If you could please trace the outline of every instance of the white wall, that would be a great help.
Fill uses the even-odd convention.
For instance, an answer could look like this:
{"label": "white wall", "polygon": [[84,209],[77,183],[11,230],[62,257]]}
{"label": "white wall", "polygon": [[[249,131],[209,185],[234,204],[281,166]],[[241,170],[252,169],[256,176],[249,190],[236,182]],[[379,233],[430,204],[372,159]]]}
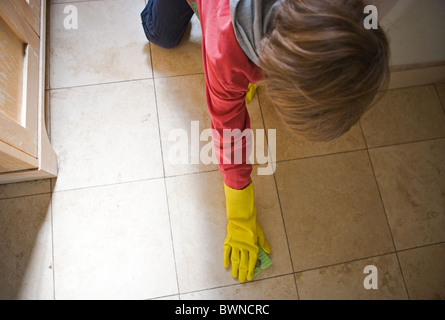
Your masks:
{"label": "white wall", "polygon": [[366,2],[376,5],[379,10],[379,17],[381,25],[386,32],[390,40],[391,52],[391,66],[445,62],[445,0],[369,0]]}

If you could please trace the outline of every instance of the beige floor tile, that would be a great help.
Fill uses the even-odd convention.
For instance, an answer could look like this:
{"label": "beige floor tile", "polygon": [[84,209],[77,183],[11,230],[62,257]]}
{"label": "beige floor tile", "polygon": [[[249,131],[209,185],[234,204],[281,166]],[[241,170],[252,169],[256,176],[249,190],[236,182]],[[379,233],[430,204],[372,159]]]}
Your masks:
{"label": "beige floor tile", "polygon": [[292,259],[295,272],[390,252],[394,250],[385,215],[366,150],[349,153],[277,163],[276,177]]}
{"label": "beige floor tile", "polygon": [[[225,209],[225,199],[222,178],[219,172],[211,172],[192,175],[174,177],[166,179],[167,183],[168,197],[170,211],[180,293],[182,293],[238,283],[231,275],[230,268],[225,270],[223,262],[223,244],[226,234],[227,221]],[[256,280],[292,272],[287,244],[281,217],[273,176],[254,176],[253,179],[258,219],[263,228],[272,250],[270,257],[273,264],[254,278]]]}
{"label": "beige floor tile", "polygon": [[59,173],[55,189],[56,191],[115,183],[133,181],[159,177],[163,175],[159,134],[153,84],[151,80],[144,80],[120,83],[55,90],[51,90],[52,144],[58,156],[59,164]]}
{"label": "beige floor tile", "polygon": [[[387,300],[408,299],[403,279],[397,259],[395,254],[381,256],[308,271],[296,274],[296,278],[298,290],[301,299],[308,300]],[[375,289],[369,287],[365,289],[365,283],[375,285]],[[368,266],[375,266],[374,270],[364,270]]]}
{"label": "beige floor tile", "polygon": [[[218,170],[218,166],[214,157],[212,163],[205,163],[200,155],[200,151],[211,150],[205,154],[213,155],[213,143],[210,136],[205,134],[211,127],[211,119],[207,107],[205,95],[205,75],[190,75],[188,76],[172,77],[156,79],[156,94],[158,106],[160,128],[163,150],[165,171],[165,175],[168,176]],[[247,106],[251,119],[251,126],[255,133],[257,129],[263,129],[261,114],[256,96]],[[262,154],[267,156],[267,146]],[[263,138],[265,133],[261,132]]]}
{"label": "beige floor tile", "polygon": [[370,150],[371,157],[387,215],[396,247],[399,250],[422,245],[445,241],[445,216],[444,212],[445,204],[445,139],[438,140],[429,141],[374,149]]}
{"label": "beige floor tile", "polygon": [[201,26],[198,18],[194,15],[191,20],[189,27],[184,36],[180,44],[175,48],[171,49],[167,49],[151,44],[151,49],[154,77],[159,78],[161,77],[174,76],[204,73],[202,57],[202,39]]}
{"label": "beige floor tile", "polygon": [[364,149],[366,148],[360,126],[356,125],[347,133],[341,137],[331,142],[314,142],[308,141],[289,132],[275,110],[273,105],[268,95],[265,87],[259,87],[259,98],[265,124],[267,130],[275,129],[277,138],[276,150],[276,159],[273,161],[278,161],[294,159],[340,152]]}
{"label": "beige floor tile", "polygon": [[[298,296],[293,275],[288,275],[242,284],[206,290],[181,295],[181,299],[190,300],[297,300]],[[265,309],[265,313],[271,310]]]}
{"label": "beige floor tile", "polygon": [[207,136],[201,138],[204,141],[199,141],[201,133],[206,129],[210,128],[210,116],[207,108],[205,96],[205,79],[204,75],[191,75],[189,76],[175,77],[156,79],[156,94],[158,107],[160,131],[163,149],[165,172],[166,176],[214,170],[218,169],[217,164],[205,164],[200,161],[199,151],[211,142],[211,137]]}
{"label": "beige floor tile", "polygon": [[141,23],[140,14],[145,5],[144,0],[121,0],[107,1],[98,1],[78,2],[70,3],[77,8],[78,24],[78,29],[66,29],[64,23],[68,18],[69,13],[63,13],[67,4],[51,4],[50,43],[50,88],[68,87],[91,84],[148,78],[152,77],[151,61],[149,44],[145,36]]}
{"label": "beige floor tile", "polygon": [[0,299],[54,299],[53,269],[51,224],[51,196],[47,194],[0,200]]}
{"label": "beige floor tile", "polygon": [[425,86],[393,90],[387,93],[383,99],[366,114],[364,116],[361,121],[362,126],[368,146],[373,147],[441,137],[445,137],[445,115],[441,107],[435,88],[432,86]]}
{"label": "beige floor tile", "polygon": [[175,269],[164,184],[162,179],[60,192],[53,193],[55,283],[56,299],[145,299],[169,295],[178,294],[175,273]]}
{"label": "beige floor tile", "polygon": [[398,254],[410,298],[418,300],[423,299],[445,300],[445,259],[445,245],[443,244],[432,245],[400,252]]}

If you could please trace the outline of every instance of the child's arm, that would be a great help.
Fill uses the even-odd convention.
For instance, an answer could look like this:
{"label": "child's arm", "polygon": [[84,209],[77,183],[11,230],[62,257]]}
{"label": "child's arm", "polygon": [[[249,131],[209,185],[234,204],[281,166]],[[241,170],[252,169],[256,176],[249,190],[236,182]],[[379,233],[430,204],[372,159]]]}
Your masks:
{"label": "child's arm", "polygon": [[[215,153],[220,164],[219,168],[225,184],[226,206],[228,220],[226,241],[224,243],[224,263],[227,268],[232,263],[232,275],[242,282],[253,279],[255,264],[258,254],[258,241],[265,251],[270,252],[269,246],[257,221],[253,192],[253,187],[250,181],[252,166],[247,160],[249,156],[247,150],[248,146],[241,133],[250,128],[250,120],[245,101],[249,83],[255,83],[263,78],[261,70],[249,60],[237,42],[232,25],[230,14],[229,1],[203,1],[197,0],[202,29],[203,60],[206,79],[206,92],[207,104],[211,117]],[[234,133],[238,131],[234,139],[230,138],[224,141],[224,130]],[[233,163],[235,152],[243,152],[240,163]],[[224,158],[233,160],[225,164]]]}
{"label": "child's arm", "polygon": [[[250,121],[246,106],[246,93],[249,82],[246,78],[239,80],[240,86],[236,86],[236,79],[230,86],[219,78],[220,73],[213,73],[214,69],[207,65],[206,76],[206,87],[207,103],[212,119],[212,127],[216,133],[213,137],[217,156],[220,163],[220,170],[223,174],[224,185],[228,223],[227,228],[227,234],[224,244],[224,264],[227,269],[232,263],[232,276],[241,282],[253,280],[260,245],[265,252],[270,253],[270,247],[266,240],[262,229],[257,220],[257,214],[254,199],[253,186],[250,181],[250,176],[252,169],[252,165],[246,162],[249,155],[248,146],[244,138],[225,141],[224,130],[237,130],[241,132],[250,128]],[[233,153],[243,151],[242,163],[223,163],[224,159],[234,160]],[[245,82],[245,89],[241,88]]]}

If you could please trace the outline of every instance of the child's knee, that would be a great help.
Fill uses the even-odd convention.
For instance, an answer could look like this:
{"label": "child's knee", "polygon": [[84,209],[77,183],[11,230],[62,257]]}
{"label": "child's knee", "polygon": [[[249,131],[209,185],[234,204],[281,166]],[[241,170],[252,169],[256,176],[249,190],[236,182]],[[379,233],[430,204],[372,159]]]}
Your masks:
{"label": "child's knee", "polygon": [[148,2],[141,14],[141,18],[144,31],[147,38],[150,42],[158,46],[168,49],[178,46],[187,27],[189,21],[193,12],[185,1],[187,11],[183,13],[179,10],[175,11],[169,11],[169,6],[157,0],[148,0]]}

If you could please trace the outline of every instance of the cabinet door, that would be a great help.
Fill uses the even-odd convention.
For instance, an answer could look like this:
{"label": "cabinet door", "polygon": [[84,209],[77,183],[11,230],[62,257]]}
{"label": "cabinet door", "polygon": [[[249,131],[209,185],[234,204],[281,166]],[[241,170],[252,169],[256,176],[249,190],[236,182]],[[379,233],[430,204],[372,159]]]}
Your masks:
{"label": "cabinet door", "polygon": [[40,10],[35,9],[40,7],[40,0],[0,0],[0,7],[0,173],[21,170],[38,168],[38,115],[39,93],[39,55],[40,45],[39,32]]}

